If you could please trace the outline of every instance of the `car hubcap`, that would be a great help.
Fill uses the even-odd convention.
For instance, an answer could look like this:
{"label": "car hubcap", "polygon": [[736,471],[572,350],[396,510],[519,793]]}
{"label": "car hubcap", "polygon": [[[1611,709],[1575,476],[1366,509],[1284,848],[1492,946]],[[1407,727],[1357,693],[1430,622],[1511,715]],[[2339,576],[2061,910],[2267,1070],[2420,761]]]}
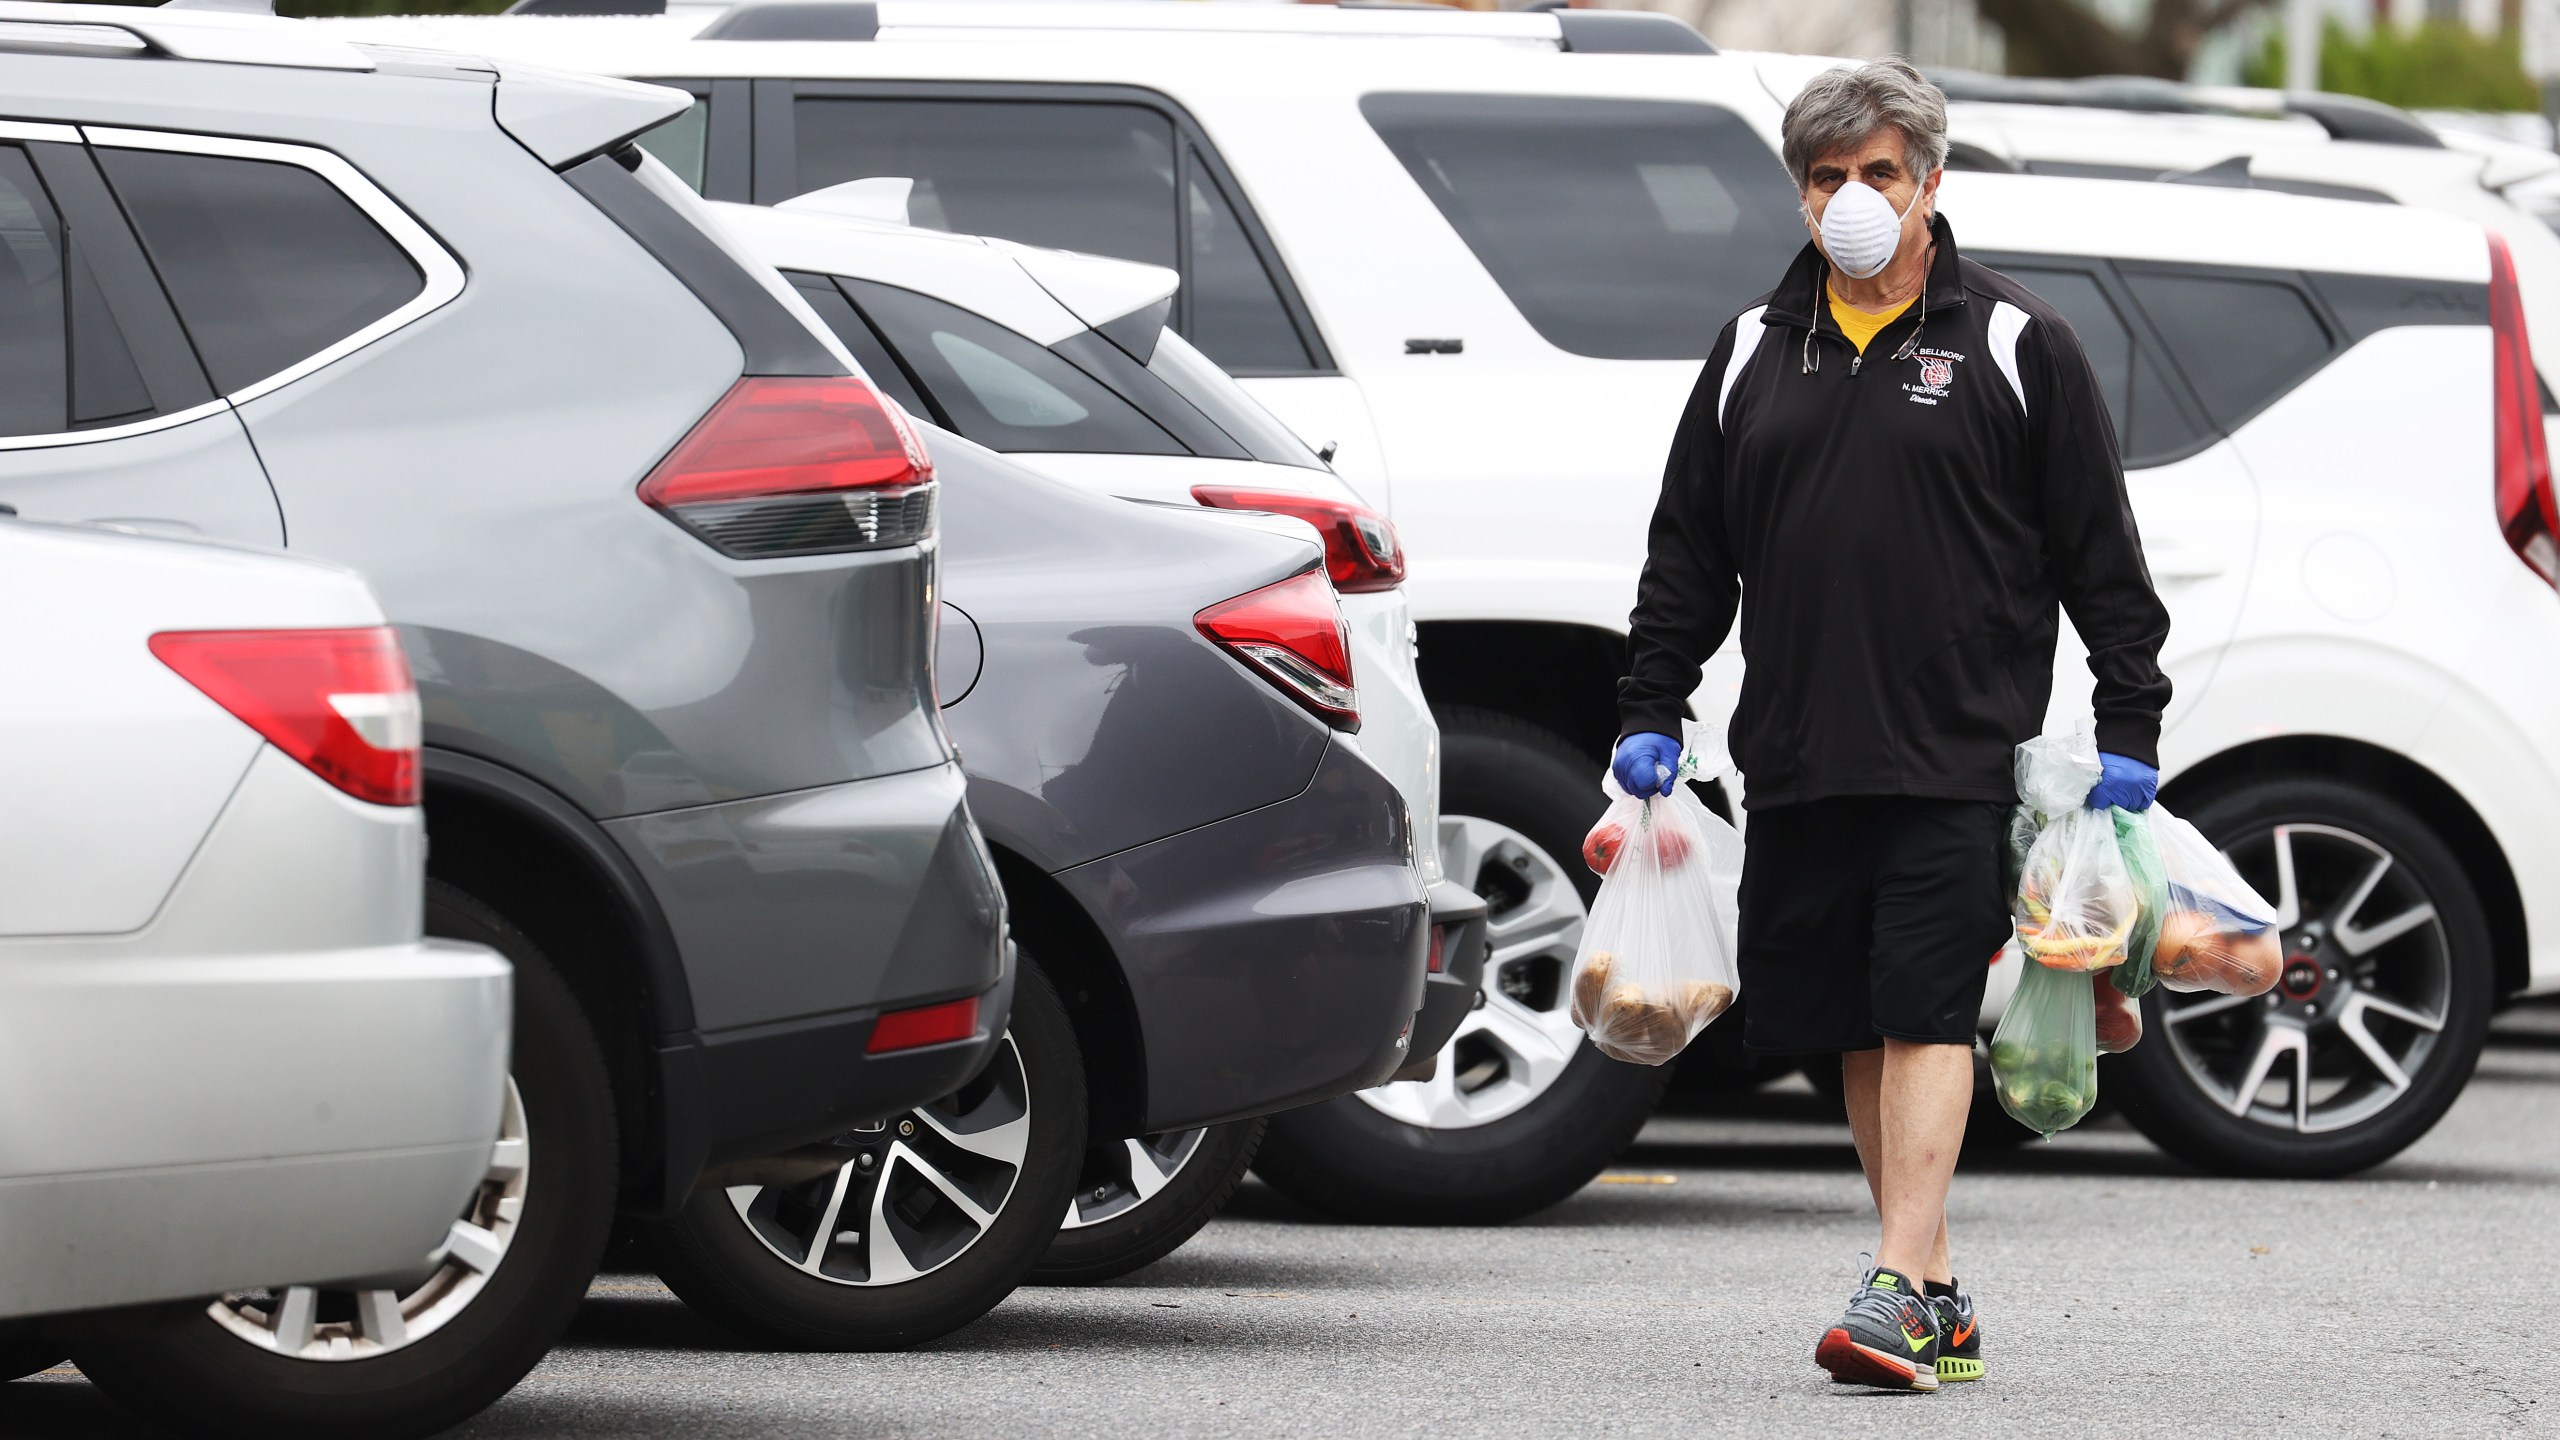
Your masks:
{"label": "car hubcap", "polygon": [[1196,1157],[1207,1130],[1190,1129],[1096,1145],[1089,1150],[1079,1185],[1061,1229],[1074,1230],[1122,1216],[1144,1204],[1160,1192]]}
{"label": "car hubcap", "polygon": [[209,1316],[236,1337],[278,1354],[306,1360],[339,1361],[370,1358],[412,1345],[444,1326],[473,1302],[506,1256],[520,1222],[529,1173],[530,1146],[520,1094],[510,1078],[499,1131],[483,1181],[449,1231],[445,1244],[431,1257],[433,1272],[423,1284],[405,1292],[392,1289],[353,1290],[298,1286],[230,1293],[209,1305]]}
{"label": "car hubcap", "polygon": [[2275,989],[2257,997],[2162,993],[2164,1016],[2173,1050],[2194,1083],[2229,1113],[2272,1128],[2310,1134],[2340,1130],[2372,1119],[2407,1094],[2436,1051],[2450,1001],[2450,948],[2441,920],[2417,876],[2375,841],[2340,827],[2296,823],[2248,835],[2225,852],[2251,884],[2273,899],[2286,959]]}
{"label": "car hubcap", "polygon": [[1025,1070],[1010,1032],[981,1076],[943,1099],[845,1133],[828,1142],[846,1153],[834,1170],[796,1186],[729,1186],[726,1197],[749,1231],[779,1259],[815,1278],[849,1286],[890,1286],[928,1274],[964,1254],[991,1227],[1017,1182],[1029,1147],[1031,1112]]}
{"label": "car hubcap", "polygon": [[1566,983],[1589,912],[1571,875],[1542,848],[1511,827],[1473,816],[1443,816],[1440,831],[1444,870],[1487,901],[1490,950],[1478,1002],[1444,1049],[1432,1079],[1394,1083],[1359,1092],[1361,1099],[1391,1118],[1422,1128],[1459,1129],[1492,1123],[1528,1106],[1556,1082],[1579,1050],[1583,1035],[1570,1018]]}

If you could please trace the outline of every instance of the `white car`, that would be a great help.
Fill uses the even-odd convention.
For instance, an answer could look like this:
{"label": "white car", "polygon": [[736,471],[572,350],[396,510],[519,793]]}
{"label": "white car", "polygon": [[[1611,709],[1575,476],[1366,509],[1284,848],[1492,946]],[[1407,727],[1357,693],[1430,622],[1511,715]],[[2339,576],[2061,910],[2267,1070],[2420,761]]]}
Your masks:
{"label": "white car", "polygon": [[[1403,588],[1404,562],[1392,521],[1364,503],[1311,449],[1167,324],[1179,278],[1164,267],[918,228],[906,223],[910,183],[890,177],[854,181],[770,207],[715,202],[711,210],[750,250],[785,274],[884,390],[911,412],[1076,487],[1141,502],[1282,514],[1315,530],[1350,633],[1362,725],[1339,741],[1363,754],[1398,786],[1419,835],[1438,834],[1439,734],[1414,666],[1415,630]],[[1469,1015],[1482,975],[1484,902],[1442,876],[1436,847],[1418,854],[1443,942],[1410,1043],[1417,1073],[1429,1073],[1446,1042]],[[1130,1218],[1103,1175],[1089,1175],[1045,1264],[1063,1267],[1077,1255],[1088,1193],[1115,1197],[1094,1212]],[[1165,1154],[1197,1154],[1196,1131],[1151,1140]]]}
{"label": "white car", "polygon": [[[2406,114],[2350,98],[2128,82],[2022,82],[1989,77],[1948,77],[1956,97],[1948,108],[1953,168],[1984,165],[2042,175],[2160,181],[2259,189],[2427,209],[2473,221],[2502,237],[2515,261],[2529,327],[2544,343],[2539,368],[2547,381],[2560,376],[2560,235],[2509,190],[2560,176],[2560,155],[2487,136],[2437,133]],[[1806,77],[1832,62],[1794,56],[1766,56],[1760,61],[1774,91],[1791,96]],[[2136,105],[2186,105],[2184,110],[2126,108]]]}
{"label": "white car", "polygon": [[[365,584],[344,568],[213,544],[0,518],[0,1097],[0,1347],[15,1375],[81,1347],[27,1317],[228,1294],[300,1316],[292,1334],[354,1350],[437,1318],[388,1303],[402,1277],[430,1272],[448,1255],[502,1251],[524,1158],[507,1126],[511,970],[487,947],[421,937],[425,837],[417,801],[418,701],[398,642]],[[354,1287],[356,1314],[319,1314],[308,1281]]]}
{"label": "white car", "polygon": [[[337,22],[377,33],[681,84],[699,97],[697,178],[707,195],[766,203],[866,176],[911,178],[919,222],[1162,263],[1183,272],[1184,333],[1306,438],[1341,442],[1333,463],[1404,535],[1424,686],[1443,722],[1443,825],[1452,871],[1493,905],[1486,1004],[1433,1089],[1392,1087],[1275,1120],[1260,1168],[1277,1185],[1346,1212],[1453,1219],[1517,1214],[1585,1182],[1644,1118],[1661,1078],[1581,1048],[1558,992],[1591,885],[1574,852],[1599,807],[1626,618],[1668,438],[1717,328],[1774,283],[1805,234],[1776,146],[1781,103],[1754,57],[1590,52],[1565,16],[1245,6],[883,4],[692,6],[660,16]],[[2532,385],[2494,385],[2493,354],[2524,354],[2520,305],[2490,330],[2490,252],[2478,228],[2414,208],[2182,186],[1953,175],[1944,206],[1967,253],[2015,268],[2076,320],[2120,402],[2133,498],[2173,620],[2170,798],[2292,900],[2296,940],[2413,967],[2403,990],[2361,985],[2351,1018],[2320,963],[2272,1006],[2151,1017],[2165,1038],[2110,1066],[2110,1084],[2162,1144],[2235,1171],[2335,1174],[2395,1153],[2431,1125],[2469,1073],[2489,1007],[2507,994],[2560,989],[2560,694],[2526,658],[2560,641],[2547,480]],[[1728,650],[1691,702],[1701,720],[1728,716],[1741,670]],[[2066,655],[2054,693],[2077,706],[2088,682]]]}

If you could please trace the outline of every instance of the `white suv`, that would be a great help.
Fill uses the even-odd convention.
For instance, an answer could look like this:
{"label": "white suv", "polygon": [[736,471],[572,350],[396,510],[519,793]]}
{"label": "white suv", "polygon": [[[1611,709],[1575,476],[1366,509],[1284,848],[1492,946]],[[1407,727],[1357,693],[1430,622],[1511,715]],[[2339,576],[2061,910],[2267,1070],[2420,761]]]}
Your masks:
{"label": "white suv", "polygon": [[[2281,95],[2133,81],[2024,81],[1953,75],[1950,111],[1951,167],[1993,169],[2052,176],[2145,180],[2265,190],[2433,210],[2470,220],[2501,236],[2512,253],[2529,324],[2544,345],[2539,367],[2546,377],[2560,377],[2560,236],[2510,191],[2560,174],[2560,155],[2486,137],[2438,133],[2404,113],[2346,97]],[[1758,61],[1774,92],[1788,95],[1828,62],[1795,56],[1763,56]],[[2341,223],[2360,223],[2351,212],[2340,212]]]}
{"label": "white suv", "polygon": [[[0,1167],[0,1358],[7,1377],[49,1364],[75,1346],[24,1317],[231,1293],[300,1311],[303,1339],[336,1331],[357,1347],[431,1317],[383,1308],[401,1277],[433,1270],[445,1255],[503,1248],[520,1148],[506,1134],[510,967],[484,946],[421,938],[425,839],[417,801],[419,709],[399,645],[364,582],[342,568],[210,544],[0,518],[0,932]],[[361,1315],[316,1315],[306,1282],[348,1282]]]}
{"label": "white suv", "polygon": [[[1776,281],[1804,234],[1775,146],[1781,104],[1750,57],[1590,52],[1567,16],[1204,6],[884,4],[695,7],[657,17],[343,23],[689,87],[705,193],[763,203],[865,176],[913,178],[918,221],[1167,264],[1185,275],[1174,324],[1308,438],[1341,442],[1334,464],[1402,529],[1425,688],[1440,713],[1450,871],[1489,899],[1494,945],[1479,1023],[1451,1046],[1448,1089],[1413,1101],[1395,1087],[1274,1120],[1260,1170],[1304,1198],[1354,1212],[1461,1220],[1518,1213],[1584,1182],[1643,1118],[1661,1078],[1582,1048],[1557,993],[1591,885],[1573,854],[1600,801],[1626,617],[1667,440],[1717,327]],[[2172,1016],[2154,1001],[2155,1043],[2114,1066],[2111,1084],[2163,1144],[2233,1170],[2329,1174],[2391,1155],[2431,1125],[2470,1071],[2489,1006],[2510,993],[2560,988],[2560,691],[2528,657],[2560,642],[2549,490],[2532,386],[2493,385],[2492,356],[2524,353],[2520,308],[2492,335],[2489,249],[2477,228],[2408,208],[2178,186],[1962,175],[1947,181],[1944,207],[1966,252],[2018,271],[2075,319],[2119,404],[2134,500],[2174,623],[2167,760],[2173,800],[2289,896],[2302,971],[2274,1005]],[[1726,651],[1692,702],[1702,720],[1729,715],[1740,662]],[[2067,655],[2055,694],[2076,706],[2087,684]]]}

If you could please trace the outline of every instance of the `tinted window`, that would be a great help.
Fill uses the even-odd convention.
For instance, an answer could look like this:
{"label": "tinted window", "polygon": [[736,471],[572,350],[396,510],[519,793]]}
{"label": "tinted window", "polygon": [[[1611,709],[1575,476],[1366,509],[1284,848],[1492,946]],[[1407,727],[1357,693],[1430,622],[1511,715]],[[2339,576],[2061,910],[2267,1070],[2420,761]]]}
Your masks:
{"label": "tinted window", "polygon": [[2318,368],[2331,349],[2326,331],[2301,292],[2282,282],[2149,272],[2126,271],[2126,282],[2216,424],[2227,429],[2245,420]]}
{"label": "tinted window", "polygon": [[1228,371],[1293,372],[1307,370],[1311,359],[1268,273],[1252,247],[1236,211],[1195,150],[1188,171],[1191,266],[1185,279],[1191,340]]}
{"label": "tinted window", "polygon": [[704,187],[709,106],[708,99],[696,97],[688,110],[639,136],[636,143],[663,163],[698,194]]}
{"label": "tinted window", "polygon": [[911,378],[874,331],[836,288],[833,281],[823,276],[795,274],[791,278],[803,298],[852,353],[872,383],[915,417],[934,420],[935,412],[916,388]]}
{"label": "tinted window", "polygon": [[2081,342],[2113,418],[2123,461],[2129,468],[2162,462],[2189,448],[2198,436],[2153,359],[2137,344],[2133,332],[2094,276],[2079,270],[2053,270],[2022,266],[2001,268],[2061,312]]}
{"label": "tinted window", "polygon": [[68,386],[66,298],[60,225],[22,150],[0,146],[0,435],[50,434],[67,428]]}
{"label": "tinted window", "polygon": [[1175,139],[1171,121],[1159,111],[1135,105],[1107,104],[802,97],[795,104],[798,194],[862,177],[903,176],[915,180],[908,213],[917,225],[1174,266],[1176,261]]}
{"label": "tinted window", "polygon": [[1602,358],[1662,359],[1703,357],[1724,321],[1776,282],[1805,238],[1790,185],[1776,156],[1740,118],[1718,107],[1671,102],[1533,96],[1372,95],[1361,101],[1365,116],[1534,328],[1562,349]]}
{"label": "tinted window", "polygon": [[25,151],[0,145],[0,434],[38,435],[147,419],[153,403],[89,264],[83,244],[67,234]]}
{"label": "tinted window", "polygon": [[215,156],[106,148],[97,152],[219,391],[233,392],[297,363],[397,309],[424,287],[419,268],[344,194],[314,172],[289,164]]}
{"label": "tinted window", "polygon": [[843,286],[919,384],[946,424],[965,437],[1000,451],[1147,454],[1187,453],[1168,435],[1128,402],[1067,361],[1022,336],[971,313],[911,291],[848,279]]}
{"label": "tinted window", "polygon": [[[919,225],[1186,269],[1181,328],[1223,366],[1246,371],[1305,371],[1312,361],[1270,275],[1250,245],[1234,201],[1192,150],[1186,178],[1176,176],[1178,139],[1171,118],[1147,106],[1097,102],[880,99],[805,95],[795,102],[797,192],[879,175],[914,179],[908,214]],[[1183,211],[1188,210],[1189,266],[1181,258]]]}
{"label": "tinted window", "polygon": [[1259,461],[1318,469],[1326,468],[1315,452],[1207,357],[1180,337],[1167,332],[1159,339],[1146,368]]}

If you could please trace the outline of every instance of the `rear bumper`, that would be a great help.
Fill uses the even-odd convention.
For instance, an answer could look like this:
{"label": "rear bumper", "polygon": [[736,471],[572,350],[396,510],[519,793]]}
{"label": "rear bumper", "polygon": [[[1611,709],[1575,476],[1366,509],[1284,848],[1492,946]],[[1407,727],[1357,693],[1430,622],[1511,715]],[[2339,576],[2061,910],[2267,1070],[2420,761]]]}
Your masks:
{"label": "rear bumper", "polygon": [[[665,1196],[679,1203],[706,1165],[775,1153],[945,1094],[977,1071],[1007,1023],[1013,978],[1002,901],[992,861],[964,802],[966,780],[954,763],[831,787],[618,820],[606,826],[657,895],[683,958],[698,1028],[659,1042],[667,1138]],[[980,996],[979,1034],[969,1040],[876,1056],[864,1048],[882,1012]]]}
{"label": "rear bumper", "polygon": [[1285,801],[1067,869],[1056,876],[1102,928],[1120,960],[1142,1030],[1146,1080],[1143,1129],[1149,1132],[1211,1124],[1284,1110],[1380,1083],[1406,1062],[1411,1029],[1423,1000],[1429,922],[1408,810],[1395,786],[1358,755],[1333,744],[1306,790]]}
{"label": "rear bumper", "polygon": [[1414,1024],[1407,1062],[1394,1079],[1428,1079],[1440,1053],[1477,1002],[1487,955],[1487,906],[1481,897],[1445,879],[1429,887],[1430,923],[1439,934],[1442,969],[1427,974],[1423,1002]]}
{"label": "rear bumper", "polygon": [[487,1169],[504,1090],[510,1015],[510,967],[486,948],[443,941],[285,954],[133,955],[113,942],[23,942],[0,947],[0,1254],[0,1317],[193,1297],[248,1287],[392,1273],[421,1267]]}

